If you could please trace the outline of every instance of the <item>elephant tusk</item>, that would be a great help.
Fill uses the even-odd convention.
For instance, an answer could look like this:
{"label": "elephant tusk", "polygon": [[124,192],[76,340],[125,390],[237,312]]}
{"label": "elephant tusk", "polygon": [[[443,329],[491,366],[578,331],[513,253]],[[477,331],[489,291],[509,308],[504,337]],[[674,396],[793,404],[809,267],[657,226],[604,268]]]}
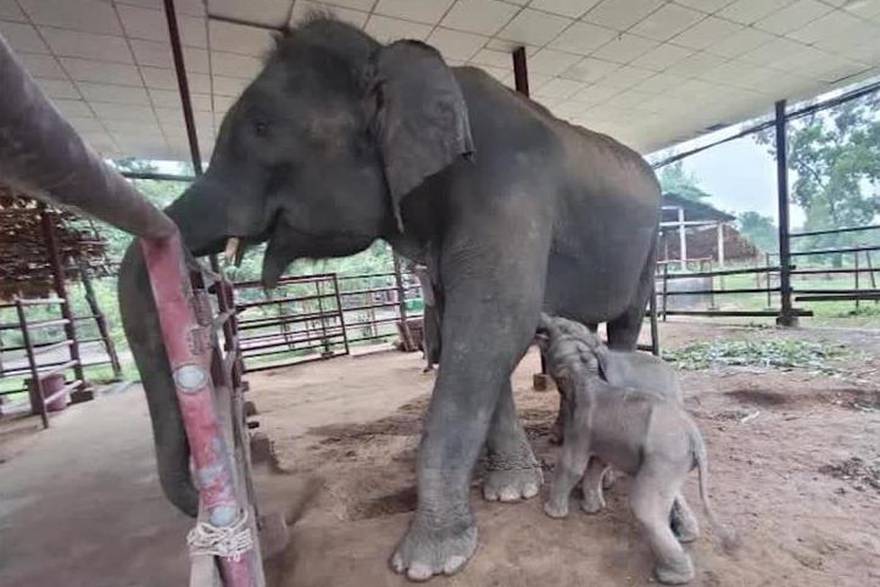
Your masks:
{"label": "elephant tusk", "polygon": [[224,253],[224,256],[227,264],[240,264],[242,254],[241,240],[237,237],[230,237],[227,241]]}

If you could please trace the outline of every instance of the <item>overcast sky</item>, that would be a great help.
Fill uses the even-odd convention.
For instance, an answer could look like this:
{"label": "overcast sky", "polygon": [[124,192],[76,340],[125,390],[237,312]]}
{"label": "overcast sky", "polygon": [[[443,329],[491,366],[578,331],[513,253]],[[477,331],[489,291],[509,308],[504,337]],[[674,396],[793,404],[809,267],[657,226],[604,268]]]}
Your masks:
{"label": "overcast sky", "polygon": [[[748,211],[756,211],[763,215],[772,217],[775,221],[778,215],[777,209],[776,164],[774,158],[768,154],[766,146],[757,144],[750,136],[708,149],[707,150],[684,159],[684,170],[696,175],[701,188],[712,195],[710,204],[722,210],[737,213]],[[801,226],[804,220],[803,211],[793,204],[790,210],[792,228]],[[790,174],[790,182],[794,179]]]}

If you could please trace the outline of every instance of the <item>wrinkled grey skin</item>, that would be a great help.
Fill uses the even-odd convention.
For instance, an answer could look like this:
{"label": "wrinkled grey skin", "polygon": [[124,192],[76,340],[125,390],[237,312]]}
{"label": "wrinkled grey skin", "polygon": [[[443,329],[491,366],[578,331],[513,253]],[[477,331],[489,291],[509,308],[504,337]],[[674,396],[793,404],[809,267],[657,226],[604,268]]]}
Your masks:
{"label": "wrinkled grey skin", "polygon": [[[438,278],[443,297],[441,358],[418,456],[418,508],[390,563],[414,581],[458,571],[475,550],[478,534],[468,499],[472,470],[484,445],[490,469],[485,477],[484,496],[512,502],[538,494],[543,475],[515,413],[509,376],[532,340],[541,308],[587,322],[608,322],[611,345],[634,349],[651,286],[660,192],[654,173],[639,155],[607,137],[563,122],[474,67],[448,68],[434,49],[417,42],[399,42],[384,47],[354,27],[327,19],[314,19],[292,30],[223,120],[209,169],[167,211],[180,225],[185,243],[197,256],[220,251],[228,237],[237,236],[250,245],[268,240],[262,279],[270,287],[294,259],[353,255],[381,237],[403,256],[427,265]],[[188,514],[196,513],[196,500],[189,475],[186,443],[139,249],[129,249],[120,272],[120,295],[124,324],[149,400],[161,481],[168,497]],[[430,242],[432,256],[420,258]]]}
{"label": "wrinkled grey skin", "polygon": [[[693,564],[670,528],[670,519],[675,501],[680,514],[691,524],[696,539],[696,522],[679,491],[689,472],[695,467],[699,470],[700,494],[709,517],[716,524],[708,500],[708,460],[702,435],[677,398],[652,392],[614,386],[601,379],[595,336],[587,330],[564,319],[542,315],[538,339],[547,357],[550,374],[564,390],[569,407],[565,422],[565,438],[545,507],[547,515],[558,519],[567,516],[571,491],[582,476],[591,457],[596,457],[633,477],[630,500],[633,513],[642,526],[656,559],[655,574],[659,581],[670,584],[686,583],[694,577]],[[592,480],[590,492],[601,500],[601,474]],[[585,503],[584,510],[595,511],[596,503]]]}

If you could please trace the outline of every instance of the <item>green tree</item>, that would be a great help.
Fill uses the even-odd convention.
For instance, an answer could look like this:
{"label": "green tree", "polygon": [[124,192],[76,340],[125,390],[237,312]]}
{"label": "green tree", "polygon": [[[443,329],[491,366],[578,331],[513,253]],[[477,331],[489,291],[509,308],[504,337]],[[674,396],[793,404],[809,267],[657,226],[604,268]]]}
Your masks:
{"label": "green tree", "polygon": [[[802,208],[806,217],[804,230],[815,230],[860,226],[874,222],[880,210],[880,113],[880,99],[876,97],[851,101],[830,110],[813,114],[790,124],[788,133],[790,169],[796,174],[790,193],[791,201]],[[838,248],[862,244],[880,244],[880,235],[857,232],[821,235],[793,240],[794,249]],[[757,141],[768,146],[769,152],[775,157],[774,136],[771,131],[757,135]],[[825,257],[836,266],[843,264],[840,254]]]}
{"label": "green tree", "polygon": [[680,160],[663,167],[660,172],[658,177],[663,193],[672,193],[685,198],[696,201],[701,201],[712,196],[699,187],[699,180],[694,173],[686,171],[683,166],[683,162]]}
{"label": "green tree", "polygon": [[778,228],[772,218],[753,211],[747,211],[739,214],[737,218],[737,227],[739,232],[759,249],[763,252],[768,252],[773,253],[778,252]]}

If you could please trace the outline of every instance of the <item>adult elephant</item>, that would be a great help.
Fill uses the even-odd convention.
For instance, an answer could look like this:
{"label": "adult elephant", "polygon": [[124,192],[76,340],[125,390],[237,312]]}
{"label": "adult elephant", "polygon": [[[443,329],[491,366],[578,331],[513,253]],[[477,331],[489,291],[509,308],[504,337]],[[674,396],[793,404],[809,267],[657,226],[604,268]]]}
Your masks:
{"label": "adult elephant", "polygon": [[[248,245],[268,241],[262,278],[270,287],[294,259],[351,255],[381,237],[403,254],[429,265],[438,278],[444,301],[440,368],[425,422],[418,463],[418,508],[392,559],[392,567],[415,581],[459,570],[476,549],[477,531],[468,498],[472,470],[485,444],[488,467],[483,494],[489,499],[512,501],[537,495],[543,476],[515,413],[509,375],[532,341],[541,309],[584,322],[608,322],[611,346],[634,348],[651,286],[660,191],[653,172],[639,155],[609,138],[555,119],[548,111],[508,89],[477,68],[448,68],[436,50],[420,42],[403,41],[384,46],[355,28],[329,18],[313,18],[281,38],[262,71],[229,111],[221,126],[209,170],[167,209],[196,256],[220,251],[231,236]],[[139,248],[131,247],[125,257],[120,277],[122,319],[146,390],[152,418],[160,477],[167,496],[183,511],[195,515],[198,501],[189,475],[187,446]]]}

